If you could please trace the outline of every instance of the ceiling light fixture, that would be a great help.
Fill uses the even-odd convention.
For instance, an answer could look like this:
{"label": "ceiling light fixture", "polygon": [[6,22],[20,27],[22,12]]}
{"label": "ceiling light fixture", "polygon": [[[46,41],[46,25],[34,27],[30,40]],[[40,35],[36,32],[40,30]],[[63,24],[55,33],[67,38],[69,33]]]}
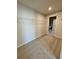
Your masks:
{"label": "ceiling light fixture", "polygon": [[50,12],[52,9],[52,7],[50,5],[48,9]]}

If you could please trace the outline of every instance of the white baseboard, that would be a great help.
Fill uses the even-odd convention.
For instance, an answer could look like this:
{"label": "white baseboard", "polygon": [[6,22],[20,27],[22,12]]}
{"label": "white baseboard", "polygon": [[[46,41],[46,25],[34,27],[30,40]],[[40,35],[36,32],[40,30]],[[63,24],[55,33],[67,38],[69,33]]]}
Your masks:
{"label": "white baseboard", "polygon": [[58,37],[56,38],[62,39],[62,37],[60,36],[58,36],[54,34],[53,36]]}
{"label": "white baseboard", "polygon": [[[27,44],[27,42],[23,43],[18,46],[17,46],[17,48],[21,47],[22,46],[24,45]],[[28,43],[29,43],[29,42]]]}
{"label": "white baseboard", "polygon": [[[31,41],[29,42],[25,42],[21,44],[18,46],[16,47],[18,48],[22,46],[31,42]],[[48,34],[44,34],[32,40],[33,41],[34,40],[42,37]]]}

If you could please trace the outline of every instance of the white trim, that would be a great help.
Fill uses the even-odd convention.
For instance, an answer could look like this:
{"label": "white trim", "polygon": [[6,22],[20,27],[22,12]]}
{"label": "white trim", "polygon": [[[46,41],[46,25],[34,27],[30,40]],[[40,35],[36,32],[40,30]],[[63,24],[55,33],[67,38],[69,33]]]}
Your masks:
{"label": "white trim", "polygon": [[62,39],[62,37],[60,36],[58,36],[54,34],[53,36],[55,36],[57,38]]}
{"label": "white trim", "polygon": [[[26,43],[28,42],[23,43],[16,47],[18,48],[22,46],[31,42],[30,40],[30,42]],[[34,39],[34,40],[37,39],[38,39],[48,34],[44,34],[40,36]],[[32,39],[32,41],[33,41],[33,40]]]}

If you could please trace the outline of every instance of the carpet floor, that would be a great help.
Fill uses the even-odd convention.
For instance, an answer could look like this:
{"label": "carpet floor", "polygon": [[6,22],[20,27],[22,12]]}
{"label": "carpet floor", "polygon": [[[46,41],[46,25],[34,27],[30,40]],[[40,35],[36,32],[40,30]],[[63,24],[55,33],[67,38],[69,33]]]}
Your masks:
{"label": "carpet floor", "polygon": [[17,59],[60,59],[61,46],[61,42],[62,40],[58,38],[51,36],[48,35],[44,36],[40,38],[34,40],[29,43],[22,46],[17,49]]}

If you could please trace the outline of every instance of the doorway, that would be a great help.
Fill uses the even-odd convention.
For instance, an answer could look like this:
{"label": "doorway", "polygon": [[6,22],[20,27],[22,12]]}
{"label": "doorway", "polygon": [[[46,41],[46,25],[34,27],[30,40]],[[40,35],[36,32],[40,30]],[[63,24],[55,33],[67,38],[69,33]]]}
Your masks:
{"label": "doorway", "polygon": [[56,20],[56,16],[52,16],[54,17],[49,17],[49,33],[53,33],[52,34],[55,32],[55,28]]}

